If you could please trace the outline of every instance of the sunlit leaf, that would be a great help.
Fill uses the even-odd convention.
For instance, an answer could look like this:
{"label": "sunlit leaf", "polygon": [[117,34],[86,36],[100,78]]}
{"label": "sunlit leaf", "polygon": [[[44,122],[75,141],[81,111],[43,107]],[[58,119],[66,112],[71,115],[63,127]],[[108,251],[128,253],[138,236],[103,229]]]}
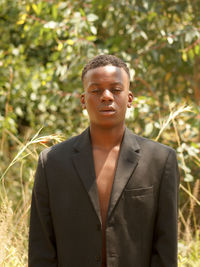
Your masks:
{"label": "sunlit leaf", "polygon": [[183,61],[187,62],[187,55],[184,51],[182,54],[182,57]]}
{"label": "sunlit leaf", "polygon": [[87,15],[87,20],[90,22],[96,21],[98,18],[98,16],[94,14],[91,14]]}

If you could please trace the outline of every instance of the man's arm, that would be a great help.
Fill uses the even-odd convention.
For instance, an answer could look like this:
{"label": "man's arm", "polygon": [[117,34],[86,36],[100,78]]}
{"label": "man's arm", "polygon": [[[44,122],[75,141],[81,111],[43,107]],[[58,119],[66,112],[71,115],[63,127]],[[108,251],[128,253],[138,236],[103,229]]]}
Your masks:
{"label": "man's arm", "polygon": [[178,167],[177,162],[176,155],[174,150],[170,150],[165,166],[163,173],[161,182],[159,195],[158,200],[158,209],[157,214],[154,231],[154,237],[152,251],[151,267],[177,267],[177,232],[178,210],[178,198],[179,176]]}
{"label": "man's arm", "polygon": [[35,181],[32,196],[31,212],[30,221],[29,244],[29,252],[28,267],[57,267],[57,260],[55,239],[54,234],[49,203],[48,187],[46,179],[45,174],[44,166],[42,158],[42,152],[39,158],[38,165],[35,177]]}

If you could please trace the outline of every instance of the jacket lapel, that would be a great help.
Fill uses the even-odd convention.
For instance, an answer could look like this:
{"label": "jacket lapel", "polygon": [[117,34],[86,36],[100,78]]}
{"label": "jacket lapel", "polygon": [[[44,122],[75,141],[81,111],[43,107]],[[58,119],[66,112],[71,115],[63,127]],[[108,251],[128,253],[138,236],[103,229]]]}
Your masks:
{"label": "jacket lapel", "polygon": [[[77,141],[74,146],[75,152],[72,156],[74,166],[77,171],[86,191],[88,194],[93,207],[101,223],[101,217],[100,208],[96,178],[94,166],[93,156],[89,128],[87,128],[79,137]],[[112,189],[108,211],[108,218],[110,217],[124,189],[137,165],[140,156],[138,152],[140,148],[133,133],[126,128],[122,142],[115,175],[114,181]]]}
{"label": "jacket lapel", "polygon": [[126,128],[122,142],[117,166],[113,185],[111,195],[108,212],[108,220],[121,195],[123,190],[136,167],[140,156],[138,152],[140,148],[133,133],[129,130]]}
{"label": "jacket lapel", "polygon": [[88,128],[79,136],[78,141],[74,146],[75,151],[76,151],[72,156],[74,166],[77,171],[86,191],[87,191],[88,194],[93,207],[98,217],[100,222],[101,222],[100,206],[99,204],[98,191],[96,181],[96,177],[94,167],[93,156],[92,151],[92,147],[91,143],[90,138],[89,128]]}

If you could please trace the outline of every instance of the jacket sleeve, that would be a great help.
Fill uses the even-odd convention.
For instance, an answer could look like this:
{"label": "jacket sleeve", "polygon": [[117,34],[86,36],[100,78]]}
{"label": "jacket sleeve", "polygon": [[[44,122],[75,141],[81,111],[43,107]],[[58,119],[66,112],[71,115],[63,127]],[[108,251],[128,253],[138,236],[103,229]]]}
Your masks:
{"label": "jacket sleeve", "polygon": [[176,154],[174,150],[170,150],[165,165],[160,186],[158,201],[158,207],[155,225],[154,232],[154,236],[152,250],[151,267],[177,267],[177,232],[178,210],[178,199],[179,177],[178,165],[177,163]]}
{"label": "jacket sleeve", "polygon": [[57,267],[58,265],[57,263],[56,246],[54,233],[49,202],[48,186],[45,174],[44,166],[42,156],[42,152],[39,158],[38,165],[36,173],[32,196],[31,210],[30,221],[29,240],[29,244],[28,267]]}

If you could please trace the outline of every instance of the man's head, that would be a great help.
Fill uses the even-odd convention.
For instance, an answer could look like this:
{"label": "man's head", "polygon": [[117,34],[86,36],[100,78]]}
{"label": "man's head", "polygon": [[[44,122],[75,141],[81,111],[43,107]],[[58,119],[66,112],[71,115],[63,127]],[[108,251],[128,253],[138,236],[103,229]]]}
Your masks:
{"label": "man's head", "polygon": [[85,66],[82,72],[82,83],[86,74],[89,70],[108,65],[111,65],[119,68],[123,68],[126,72],[130,80],[130,75],[129,70],[125,62],[115,56],[111,55],[101,55],[97,56],[88,62]]}
{"label": "man's head", "polygon": [[87,64],[83,71],[82,76],[84,91],[81,98],[82,107],[87,109],[89,116],[90,120],[90,124],[96,126],[105,128],[122,127],[124,126],[125,116],[126,111],[127,107],[131,107],[131,104],[133,99],[133,95],[129,88],[130,80],[129,75],[129,71],[125,63],[121,60],[113,56],[107,55],[102,55],[97,57],[96,57]]}

